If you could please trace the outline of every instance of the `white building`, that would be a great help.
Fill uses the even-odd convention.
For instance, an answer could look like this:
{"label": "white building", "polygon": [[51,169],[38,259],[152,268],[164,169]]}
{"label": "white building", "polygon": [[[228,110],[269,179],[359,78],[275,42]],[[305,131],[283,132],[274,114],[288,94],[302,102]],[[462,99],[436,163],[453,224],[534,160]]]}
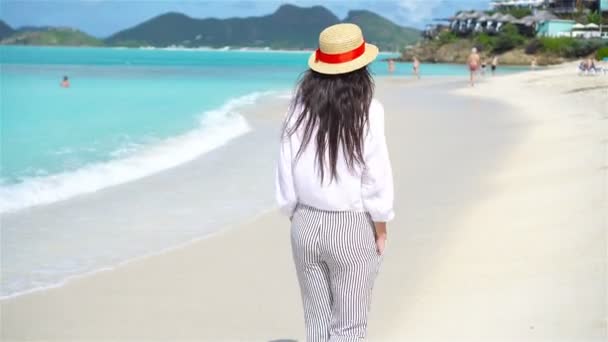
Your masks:
{"label": "white building", "polygon": [[545,6],[552,1],[546,0],[495,0],[491,1],[492,8],[507,7],[524,7],[535,8]]}
{"label": "white building", "polygon": [[[599,8],[601,3],[600,0],[491,0],[490,3],[493,9],[518,7],[535,9],[539,8],[548,9],[555,13],[572,13],[576,11],[579,4],[585,8]],[[604,1],[608,1],[608,0],[601,0]]]}

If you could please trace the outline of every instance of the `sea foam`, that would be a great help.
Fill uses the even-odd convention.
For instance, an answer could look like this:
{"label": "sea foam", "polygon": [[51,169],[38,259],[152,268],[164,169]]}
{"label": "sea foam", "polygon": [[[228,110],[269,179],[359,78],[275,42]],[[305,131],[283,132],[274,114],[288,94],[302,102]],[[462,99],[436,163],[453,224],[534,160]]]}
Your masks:
{"label": "sea foam", "polygon": [[260,97],[273,92],[256,92],[244,96],[232,99],[219,108],[204,112],[201,116],[198,127],[184,134],[166,139],[158,143],[140,149],[134,154],[100,163],[93,163],[73,171],[37,177],[32,177],[16,184],[0,184],[0,213],[10,212],[33,206],[52,203],[58,201],[65,200],[78,195],[97,191],[107,187],[128,182],[180,165],[221,146],[233,139],[250,131],[247,121],[238,111],[241,107],[253,104]]}

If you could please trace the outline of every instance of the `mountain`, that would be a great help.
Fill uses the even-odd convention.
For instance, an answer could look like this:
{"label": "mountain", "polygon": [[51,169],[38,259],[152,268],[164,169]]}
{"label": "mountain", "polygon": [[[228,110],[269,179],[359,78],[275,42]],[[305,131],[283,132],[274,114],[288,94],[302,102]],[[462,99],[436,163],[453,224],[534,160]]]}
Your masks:
{"label": "mountain", "polygon": [[134,27],[117,33],[108,38],[105,42],[111,45],[148,45],[162,47],[173,45],[180,45],[189,47],[206,46],[216,47],[233,46],[244,46],[301,49],[315,46],[318,33],[325,27],[339,22],[338,18],[328,10],[320,6],[305,8],[289,5],[283,5],[274,13],[266,16],[256,17],[220,19],[211,18],[203,19],[195,19],[179,13],[167,13],[151,19]]}
{"label": "mountain", "polygon": [[41,45],[48,46],[52,45],[65,46],[102,46],[104,42],[81,31],[71,28],[45,27],[40,28],[32,27],[28,27],[26,28],[21,28],[7,37],[4,37],[0,42],[0,44],[9,45]]}
{"label": "mountain", "polygon": [[56,27],[22,27],[16,30],[0,20],[0,44],[33,45],[100,46],[104,45],[137,47],[144,46],[166,47],[173,45],[188,47],[268,47],[276,49],[313,49],[317,47],[318,34],[326,27],[341,22],[351,22],[359,25],[364,30],[366,42],[378,45],[381,50],[399,50],[418,41],[420,34],[418,30],[399,26],[391,21],[372,12],[363,10],[350,11],[345,19],[341,20],[329,10],[322,6],[302,7],[291,5],[282,5],[273,13],[266,16],[222,19],[213,18],[199,19],[190,17],[181,13],[171,12],[155,17],[131,28],[119,32],[102,41],[76,29]]}
{"label": "mountain", "polygon": [[148,46],[164,47],[172,45],[179,45],[187,47],[198,47],[202,46],[219,47],[229,46],[234,47],[269,47],[279,49],[307,49],[316,48],[320,31],[326,27],[341,22],[353,22],[361,26],[368,42],[376,44],[383,50],[398,50],[417,41],[420,35],[418,30],[399,26],[373,12],[365,11],[350,11],[346,19],[342,21],[325,7],[317,6],[305,8],[292,5],[282,5],[273,14],[257,17],[220,19],[213,18],[201,19],[192,18],[180,13],[171,12],[158,16],[136,26],[119,32],[109,37],[105,42],[109,45],[132,46]]}
{"label": "mountain", "polygon": [[354,10],[348,12],[347,16],[344,20],[344,22],[354,23],[361,27],[365,35],[366,41],[377,45],[381,50],[390,51],[400,51],[408,45],[411,45],[420,39],[420,31],[416,29],[403,27],[398,25],[383,17],[370,11],[362,10]]}
{"label": "mountain", "polygon": [[11,35],[16,31],[7,24],[4,21],[0,20],[0,40],[1,40]]}

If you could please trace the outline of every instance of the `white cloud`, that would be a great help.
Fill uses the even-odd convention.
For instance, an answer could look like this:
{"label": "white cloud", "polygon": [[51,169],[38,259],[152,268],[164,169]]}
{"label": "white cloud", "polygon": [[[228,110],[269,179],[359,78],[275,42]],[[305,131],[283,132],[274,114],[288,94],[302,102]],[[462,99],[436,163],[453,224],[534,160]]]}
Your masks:
{"label": "white cloud", "polygon": [[436,9],[440,6],[443,0],[399,0],[398,4],[400,13],[409,19],[410,22],[418,23],[432,19],[435,8]]}

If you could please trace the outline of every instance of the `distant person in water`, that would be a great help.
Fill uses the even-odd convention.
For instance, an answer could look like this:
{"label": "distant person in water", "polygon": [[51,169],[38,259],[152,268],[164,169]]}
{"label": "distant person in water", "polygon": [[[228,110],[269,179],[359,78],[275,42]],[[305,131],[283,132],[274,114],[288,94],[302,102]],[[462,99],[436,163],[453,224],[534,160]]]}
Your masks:
{"label": "distant person in water", "polygon": [[476,48],[472,48],[471,53],[468,58],[467,61],[468,66],[470,73],[470,85],[474,87],[475,80],[475,76],[479,68],[480,64],[480,57],[478,53]]}
{"label": "distant person in water", "polygon": [[388,70],[390,74],[394,73],[395,69],[395,63],[393,59],[389,59],[388,62]]}
{"label": "distant person in water", "polygon": [[491,67],[492,75],[494,75],[498,66],[498,56],[494,56],[491,63],[492,64]]}
{"label": "distant person in water", "polygon": [[536,57],[533,57],[531,63],[531,69],[534,70],[537,68],[537,61]]}
{"label": "distant person in water", "polygon": [[420,63],[419,59],[415,56],[414,55],[413,62],[413,72],[415,77],[417,77],[417,79],[420,79]]}
{"label": "distant person in water", "polygon": [[70,87],[70,83],[68,77],[69,76],[64,76],[62,82],[61,81],[60,86],[64,88],[68,88]]}
{"label": "distant person in water", "polygon": [[484,60],[481,65],[481,75],[484,76],[485,76],[487,64],[488,64],[486,60]]}

